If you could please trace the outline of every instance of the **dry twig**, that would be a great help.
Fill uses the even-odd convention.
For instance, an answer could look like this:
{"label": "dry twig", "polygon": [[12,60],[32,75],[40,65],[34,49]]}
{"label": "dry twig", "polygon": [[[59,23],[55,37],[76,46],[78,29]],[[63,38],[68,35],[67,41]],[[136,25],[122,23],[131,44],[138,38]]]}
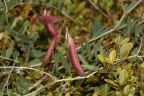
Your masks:
{"label": "dry twig", "polygon": [[[92,73],[86,77],[79,77],[71,78],[63,79],[55,80],[55,81],[44,86],[43,87],[36,90],[28,94],[24,95],[25,96],[32,96],[30,95],[35,94],[48,87],[51,86],[56,83],[61,82],[68,81],[79,80],[88,78],[92,76],[99,71],[96,71]],[[102,66],[99,70],[103,69],[103,68]]]}

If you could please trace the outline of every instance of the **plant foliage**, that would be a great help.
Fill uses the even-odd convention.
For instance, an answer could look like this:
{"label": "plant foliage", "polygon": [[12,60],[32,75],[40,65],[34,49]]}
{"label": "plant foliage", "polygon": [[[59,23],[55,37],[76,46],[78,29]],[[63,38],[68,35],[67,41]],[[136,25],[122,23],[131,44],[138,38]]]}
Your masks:
{"label": "plant foliage", "polygon": [[[21,96],[45,96],[43,95],[52,96],[64,96],[112,96],[144,96],[144,86],[143,88],[144,80],[144,39],[144,4],[143,0],[71,0],[0,0],[0,69],[0,93],[3,96],[12,96],[16,95]],[[45,30],[45,26],[36,20],[36,16],[43,15],[43,10],[46,9],[53,16],[55,16],[61,20],[58,22],[54,22],[55,27],[59,30],[64,20],[66,23],[63,29],[61,29],[61,35],[59,35],[60,42],[56,44],[55,48],[49,60],[43,68],[39,68],[41,64],[52,40]],[[67,26],[72,37],[75,42],[79,61],[83,70],[84,70],[86,77],[81,77],[77,75],[71,64],[71,58],[69,53],[68,55],[68,50],[67,41],[65,36],[66,32],[65,30],[66,26]]]}

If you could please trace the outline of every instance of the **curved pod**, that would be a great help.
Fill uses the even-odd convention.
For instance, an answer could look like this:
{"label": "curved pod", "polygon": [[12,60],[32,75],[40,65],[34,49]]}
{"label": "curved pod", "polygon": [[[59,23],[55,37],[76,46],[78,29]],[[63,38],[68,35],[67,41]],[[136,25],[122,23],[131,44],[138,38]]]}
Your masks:
{"label": "curved pod", "polygon": [[43,61],[40,67],[42,67],[47,63],[50,58],[55,47],[58,39],[59,33],[57,33],[54,38],[53,38],[49,47],[47,51]]}
{"label": "curved pod", "polygon": [[55,26],[53,23],[54,22],[60,19],[58,19],[58,18],[54,16],[50,16],[50,15],[47,10],[44,10],[44,15],[42,16],[38,16],[39,23],[40,21],[43,25],[44,24],[45,27],[47,31],[51,38],[54,38],[57,33]]}
{"label": "curved pod", "polygon": [[68,45],[68,50],[70,59],[73,67],[77,74],[79,74],[81,76],[85,76],[86,78],[86,76],[82,68],[78,59],[77,53],[76,50],[75,44],[72,38],[68,33],[67,31],[67,35],[68,43],[67,41]]}

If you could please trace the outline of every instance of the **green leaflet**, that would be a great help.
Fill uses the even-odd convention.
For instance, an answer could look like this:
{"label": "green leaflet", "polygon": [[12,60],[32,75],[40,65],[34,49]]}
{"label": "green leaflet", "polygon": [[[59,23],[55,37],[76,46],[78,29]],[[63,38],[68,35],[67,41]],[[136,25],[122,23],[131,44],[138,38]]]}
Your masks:
{"label": "green leaflet", "polygon": [[59,56],[56,52],[54,58],[55,62],[54,65],[52,69],[52,73],[54,73],[56,71],[57,74],[59,70],[59,68],[58,64],[60,60],[59,61]]}
{"label": "green leaflet", "polygon": [[30,53],[30,56],[33,57],[39,57],[45,55],[47,53],[44,52],[33,49],[32,49]]}
{"label": "green leaflet", "polygon": [[18,31],[18,35],[22,35],[26,32],[28,25],[29,21],[27,20],[26,20]]}
{"label": "green leaflet", "polygon": [[132,26],[131,19],[128,15],[127,22],[127,33],[130,34],[131,32]]}
{"label": "green leaflet", "polygon": [[[6,18],[6,16],[4,12],[3,11],[0,15],[0,24],[3,24]],[[12,1],[13,1],[14,0],[12,0]]]}
{"label": "green leaflet", "polygon": [[128,76],[128,71],[125,69],[124,69],[120,72],[119,79],[119,84],[121,85],[125,83],[126,82],[129,75]]}
{"label": "green leaflet", "polygon": [[33,37],[37,31],[35,30],[33,30],[28,36],[30,37],[28,38],[33,38]]}
{"label": "green leaflet", "polygon": [[87,61],[84,59],[82,55],[78,54],[78,56],[81,62],[85,65],[89,65]]}
{"label": "green leaflet", "polygon": [[14,43],[12,43],[8,49],[6,53],[6,57],[9,58],[10,58],[11,54],[12,55],[14,48]]}
{"label": "green leaflet", "polygon": [[28,65],[29,67],[40,66],[41,62],[42,64],[43,58],[37,58],[39,59],[35,59],[29,62]]}
{"label": "green leaflet", "polygon": [[84,64],[86,65],[82,65],[81,64],[82,68],[95,71],[99,70],[99,68],[93,65],[88,65]]}
{"label": "green leaflet", "polygon": [[51,5],[53,5],[54,0],[49,0],[48,4],[49,3]]}
{"label": "green leaflet", "polygon": [[68,72],[70,72],[71,68],[70,65],[66,60],[62,54],[63,53],[58,54],[60,55],[60,59],[62,63]]}
{"label": "green leaflet", "polygon": [[97,32],[100,28],[100,20],[96,18],[94,20],[93,30],[92,28],[92,34],[94,38],[97,34]]}
{"label": "green leaflet", "polygon": [[126,7],[126,11],[128,12],[136,5],[138,1],[134,1],[136,2],[133,2],[129,5]]}
{"label": "green leaflet", "polygon": [[64,2],[65,1],[61,0],[60,1],[58,5],[58,9],[61,10],[62,10],[64,6]]}

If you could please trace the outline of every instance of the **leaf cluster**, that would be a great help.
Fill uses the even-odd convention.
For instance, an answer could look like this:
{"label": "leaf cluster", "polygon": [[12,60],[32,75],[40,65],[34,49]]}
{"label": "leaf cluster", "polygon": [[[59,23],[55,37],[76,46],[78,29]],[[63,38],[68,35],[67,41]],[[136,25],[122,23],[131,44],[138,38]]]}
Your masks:
{"label": "leaf cluster", "polygon": [[[71,96],[69,95],[80,96],[136,96],[134,95],[143,96],[144,94],[144,89],[143,85],[144,81],[144,55],[144,44],[143,40],[144,36],[144,19],[143,15],[144,9],[142,0],[133,1],[125,0],[88,0],[84,1],[78,0],[79,1],[71,0],[4,0],[0,2],[0,54],[0,93],[3,95],[22,95],[26,96],[34,91],[33,96],[40,95],[55,96],[60,95]],[[65,42],[65,30],[62,30],[62,35],[58,38],[61,38],[61,43],[56,45],[56,48],[54,52],[51,57],[51,59],[43,69],[39,67],[50,44],[51,40],[47,34],[45,29],[43,25],[37,21],[35,23],[34,30],[32,27],[33,19],[36,14],[42,14],[43,8],[47,9],[52,15],[58,16],[61,20],[65,20],[68,27],[70,33],[74,39],[76,44],[78,56],[81,65],[87,76],[89,75],[91,76],[87,78],[79,77],[72,68],[69,57],[67,54],[68,52]],[[57,28],[64,22],[59,22],[55,24]]]}

